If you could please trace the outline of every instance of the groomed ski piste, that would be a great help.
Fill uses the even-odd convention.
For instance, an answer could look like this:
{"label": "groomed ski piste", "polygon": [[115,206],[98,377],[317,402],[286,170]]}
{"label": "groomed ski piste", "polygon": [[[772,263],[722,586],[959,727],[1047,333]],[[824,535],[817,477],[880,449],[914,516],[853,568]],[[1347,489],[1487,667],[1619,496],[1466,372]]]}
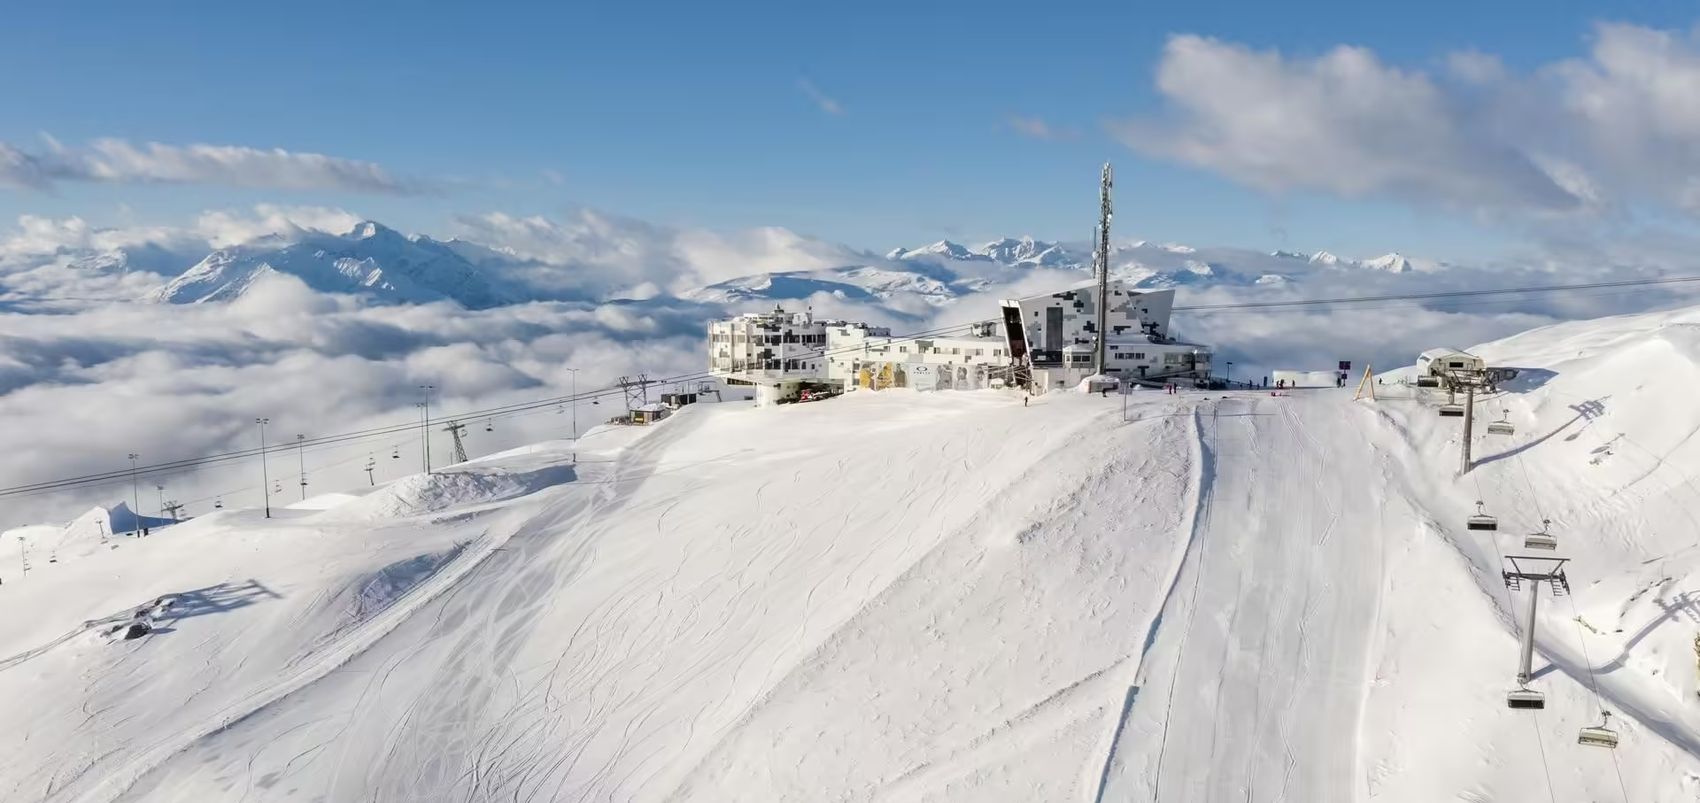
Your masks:
{"label": "groomed ski piste", "polygon": [[[1693,801],[1700,792],[1700,575],[1700,404],[1700,309],[1558,325],[1471,349],[1520,377],[1478,405],[1478,421],[1510,420],[1513,436],[1477,434],[1474,471],[1458,476],[1459,424],[1390,374],[1373,403],[1345,391],[1134,393],[1128,397],[1049,394],[887,391],[772,409],[700,403],[653,427],[611,427],[273,511],[230,509],[136,539],[39,526],[13,533],[54,547],[53,564],[36,548],[28,578],[0,587],[0,798],[9,801]],[[1522,595],[1507,593],[1499,571],[1548,518],[1574,594],[1542,598],[1533,687],[1547,694],[1545,711],[1511,711]],[[1615,752],[1576,743],[1606,708],[1623,741]],[[1478,499],[1500,522],[1498,534],[1465,531]],[[122,630],[140,618],[153,632],[127,641]],[[17,552],[0,557],[6,578],[16,576]]]}

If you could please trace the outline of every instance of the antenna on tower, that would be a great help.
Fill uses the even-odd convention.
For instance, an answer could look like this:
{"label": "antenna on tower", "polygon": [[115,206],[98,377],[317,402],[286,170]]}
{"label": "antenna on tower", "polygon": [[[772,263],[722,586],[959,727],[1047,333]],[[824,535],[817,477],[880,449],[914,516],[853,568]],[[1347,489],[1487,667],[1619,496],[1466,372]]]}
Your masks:
{"label": "antenna on tower", "polygon": [[1113,206],[1111,195],[1113,184],[1113,172],[1110,163],[1104,163],[1101,173],[1100,204],[1100,219],[1096,235],[1095,267],[1097,276],[1096,345],[1094,356],[1094,374],[1103,376],[1106,372],[1106,349],[1108,274],[1110,268],[1109,241]]}

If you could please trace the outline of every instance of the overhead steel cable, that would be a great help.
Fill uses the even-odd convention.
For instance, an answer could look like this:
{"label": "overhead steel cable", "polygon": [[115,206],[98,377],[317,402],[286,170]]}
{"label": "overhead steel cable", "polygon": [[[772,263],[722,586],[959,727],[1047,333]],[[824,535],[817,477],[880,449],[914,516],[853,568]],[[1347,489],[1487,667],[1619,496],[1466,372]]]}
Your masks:
{"label": "overhead steel cable", "polygon": [[1546,293],[1608,288],[1651,286],[1700,282],[1700,276],[1683,276],[1557,285],[1533,286],[1529,287],[1467,290],[1311,299],[1185,305],[1173,306],[1172,311],[1204,311],[1220,309],[1260,309],[1290,307],[1321,306],[1388,301],[1424,300],[1525,293]]}
{"label": "overhead steel cable", "polygon": [[[1700,275],[1528,287],[1273,301],[1258,301],[1174,306],[1172,312],[1206,312],[1224,310],[1264,310],[1288,308],[1309,308],[1393,301],[1415,301],[1501,295],[1566,292],[1606,288],[1639,287],[1700,282]],[[497,418],[549,406],[616,395],[624,391],[618,386],[607,386],[584,392],[433,417],[423,425],[458,418]],[[130,478],[132,471],[124,469],[0,488],[0,497],[27,495],[100,484]],[[257,447],[137,467],[137,475],[167,473],[258,456],[262,450]],[[409,432],[422,425],[411,422],[306,439],[307,446],[328,445]],[[882,340],[882,344],[890,344],[924,339],[998,322],[1001,318],[988,318]],[[651,380],[652,385],[698,381],[712,378],[712,372],[702,371]],[[822,357],[866,351],[867,345],[831,350],[800,351],[798,357]],[[293,441],[275,446],[295,446]]]}

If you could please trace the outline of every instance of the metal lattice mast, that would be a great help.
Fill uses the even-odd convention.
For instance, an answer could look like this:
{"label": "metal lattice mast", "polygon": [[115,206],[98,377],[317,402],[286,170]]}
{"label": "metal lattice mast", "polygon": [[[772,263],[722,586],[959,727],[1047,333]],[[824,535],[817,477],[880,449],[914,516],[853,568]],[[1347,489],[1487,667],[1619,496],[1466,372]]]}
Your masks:
{"label": "metal lattice mast", "polygon": [[456,463],[464,463],[469,459],[463,443],[462,434],[466,427],[458,422],[451,420],[443,430],[450,433],[452,438],[454,451],[453,457]]}
{"label": "metal lattice mast", "polygon": [[617,380],[623,391],[628,415],[634,410],[648,404],[647,395],[647,386],[649,382],[647,375],[639,373],[636,378],[622,376]]}
{"label": "metal lattice mast", "polygon": [[1098,281],[1096,319],[1097,334],[1094,361],[1094,374],[1101,375],[1106,374],[1106,341],[1108,278],[1110,267],[1110,255],[1109,248],[1111,219],[1113,212],[1111,193],[1113,185],[1113,174],[1111,164],[1105,163],[1101,173],[1100,204],[1100,220],[1098,228],[1095,261]]}

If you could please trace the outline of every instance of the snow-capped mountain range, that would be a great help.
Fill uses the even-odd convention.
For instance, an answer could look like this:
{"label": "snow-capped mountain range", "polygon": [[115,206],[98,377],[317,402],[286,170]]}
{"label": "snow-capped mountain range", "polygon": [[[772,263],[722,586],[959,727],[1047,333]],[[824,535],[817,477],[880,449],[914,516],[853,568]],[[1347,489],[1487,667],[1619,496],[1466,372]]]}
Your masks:
{"label": "snow-capped mountain range", "polygon": [[[694,300],[721,302],[798,299],[825,292],[845,299],[886,298],[906,293],[940,304],[994,285],[1017,281],[1042,269],[1090,275],[1093,257],[1085,245],[1007,238],[972,247],[946,240],[915,248],[896,248],[884,254],[884,264],[758,274],[720,282],[682,294]],[[1206,285],[1266,285],[1283,283],[1327,271],[1369,270],[1390,273],[1442,270],[1443,264],[1414,260],[1394,252],[1369,260],[1345,259],[1323,251],[1310,256],[1280,250],[1269,254],[1233,248],[1196,248],[1172,243],[1156,244],[1140,241],[1114,245],[1111,254],[1111,276],[1148,288]]]}
{"label": "snow-capped mountain range", "polygon": [[174,303],[200,303],[236,299],[268,274],[283,273],[295,276],[314,289],[326,292],[364,294],[386,302],[417,303],[450,299],[472,310],[525,300],[511,291],[499,277],[472,264],[454,245],[422,236],[408,237],[373,221],[364,221],[343,235],[311,231],[297,238],[265,237],[247,244],[214,251],[145,298],[150,301]]}
{"label": "snow-capped mountain range", "polygon": [[[343,234],[307,230],[271,235],[198,255],[174,255],[154,246],[60,255],[65,270],[107,273],[143,271],[170,277],[141,298],[148,302],[182,304],[222,302],[239,298],[271,276],[288,275],[321,292],[357,295],[377,304],[407,304],[449,301],[472,310],[540,300],[605,301],[656,296],[656,291],[630,297],[620,290],[598,290],[581,280],[600,271],[595,250],[552,262],[460,239],[437,240],[425,235],[405,235],[374,221],[362,221]],[[734,278],[661,288],[660,295],[713,304],[811,299],[821,294],[847,301],[917,300],[936,307],[995,286],[1019,282],[1047,271],[1066,284],[1091,273],[1092,255],[1088,245],[1007,237],[974,247],[946,240],[917,247],[892,249],[882,255],[837,247],[831,262],[819,259],[808,269],[751,272]],[[1393,253],[1367,260],[1346,259],[1324,251],[1309,255],[1133,241],[1113,245],[1111,275],[1147,288],[1212,285],[1241,286],[1281,284],[1321,272],[1365,270],[1396,274],[1435,270],[1442,266]]]}

